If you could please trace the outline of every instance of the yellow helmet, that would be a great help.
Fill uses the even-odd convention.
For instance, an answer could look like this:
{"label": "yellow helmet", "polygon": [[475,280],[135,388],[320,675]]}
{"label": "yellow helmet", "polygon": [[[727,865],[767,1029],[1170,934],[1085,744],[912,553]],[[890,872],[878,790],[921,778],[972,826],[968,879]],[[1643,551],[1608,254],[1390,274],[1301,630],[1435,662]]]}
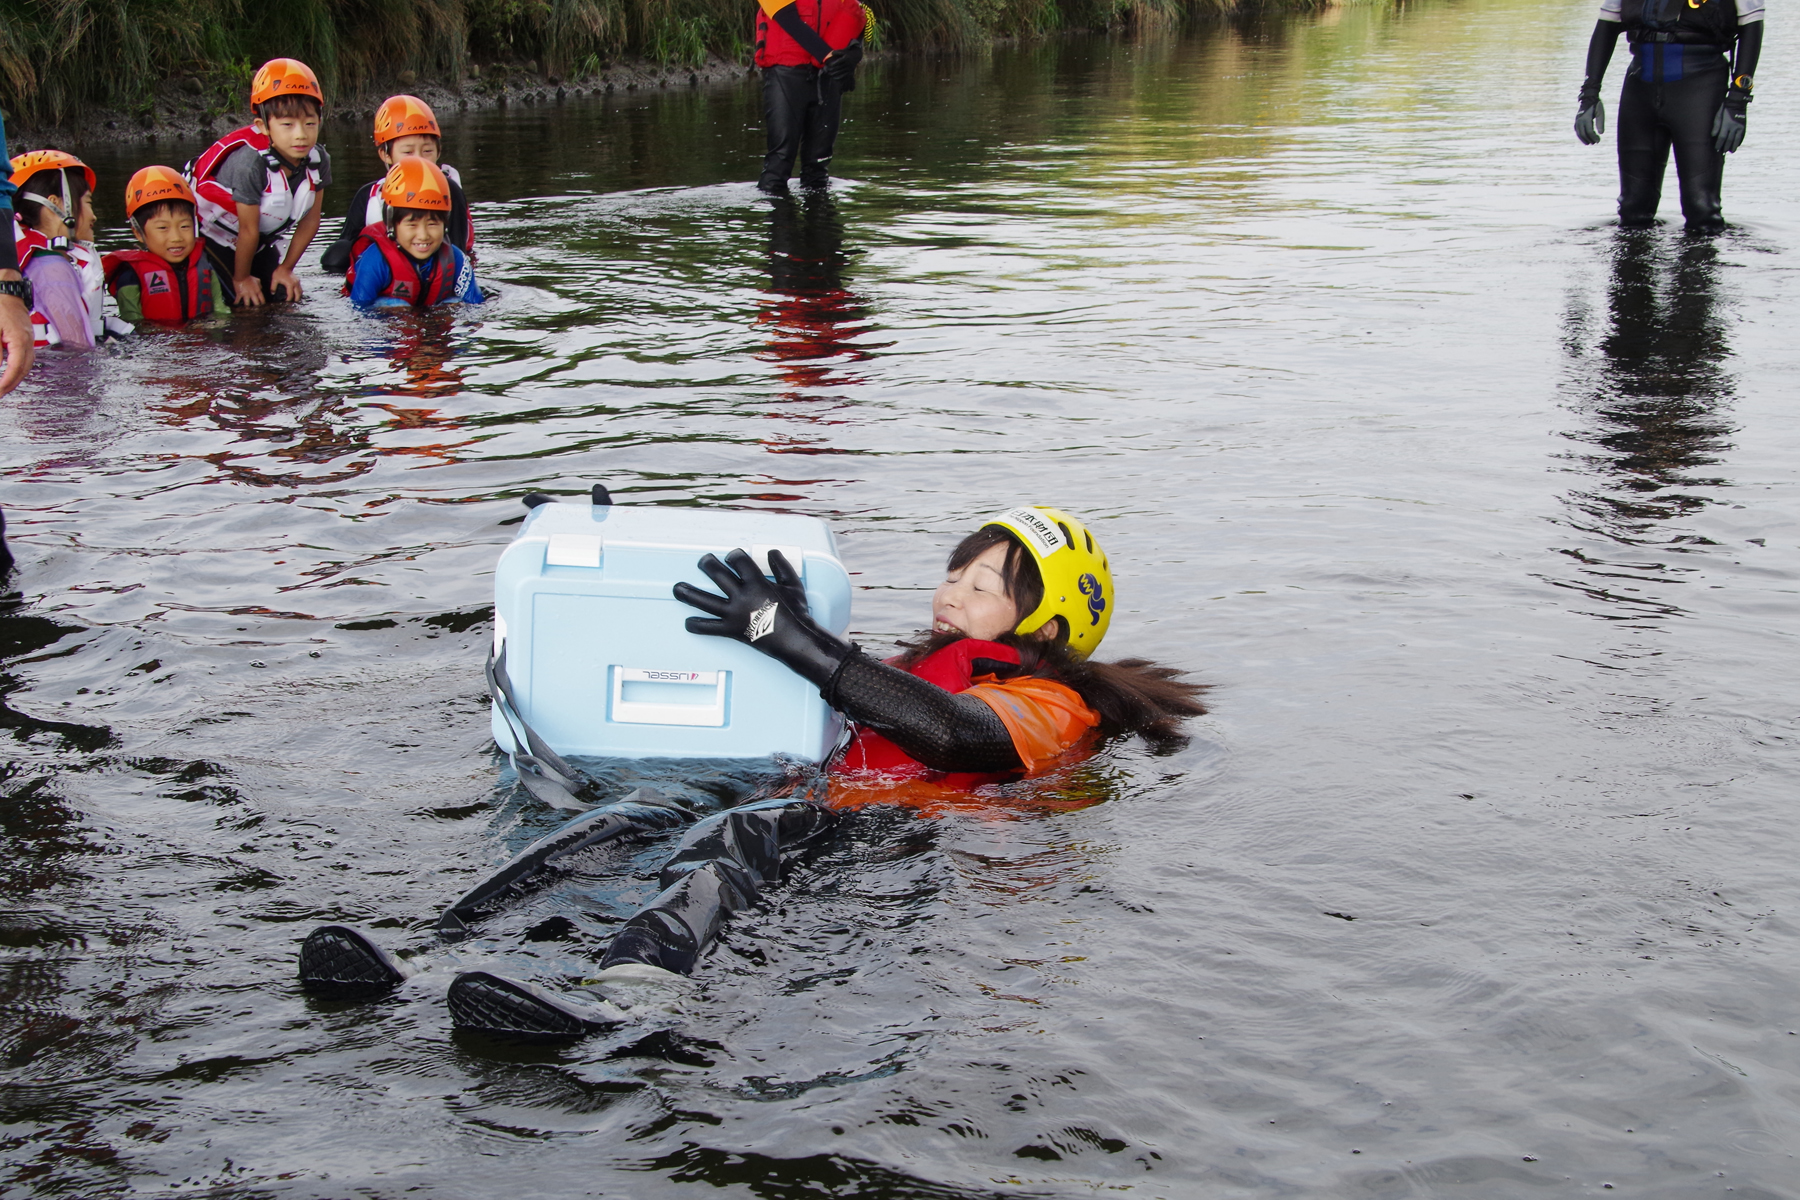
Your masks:
{"label": "yellow helmet", "polygon": [[1035,559],[1044,586],[1043,598],[1037,608],[1020,621],[1013,632],[1025,637],[1037,631],[1053,618],[1061,616],[1068,631],[1068,649],[1078,659],[1087,659],[1105,636],[1114,606],[1113,582],[1108,561],[1100,544],[1080,521],[1058,508],[1039,506],[1012,508],[985,521],[982,528],[998,527],[1012,533]]}

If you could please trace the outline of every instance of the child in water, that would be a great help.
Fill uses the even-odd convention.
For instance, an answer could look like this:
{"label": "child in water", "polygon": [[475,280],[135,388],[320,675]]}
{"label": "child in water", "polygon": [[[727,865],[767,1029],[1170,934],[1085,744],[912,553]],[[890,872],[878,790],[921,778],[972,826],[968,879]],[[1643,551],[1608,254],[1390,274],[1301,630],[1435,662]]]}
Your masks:
{"label": "child in water", "polygon": [[105,255],[103,263],[107,284],[125,321],[148,321],[177,324],[216,312],[228,312],[229,304],[222,282],[205,254],[196,251],[198,240],[195,197],[180,174],[167,166],[148,166],[133,174],[126,188],[126,212],[134,236],[142,248]]}
{"label": "child in water", "polygon": [[[405,158],[420,157],[439,166],[448,181],[451,205],[447,226],[448,241],[473,259],[474,228],[457,169],[440,162],[441,130],[432,108],[417,97],[399,94],[384,101],[374,116],[374,138],[378,156],[386,170]],[[339,235],[322,255],[321,266],[330,273],[344,273],[350,266],[356,241],[368,226],[383,222],[380,189],[385,176],[362,186],[351,198]]]}
{"label": "child in water", "polygon": [[[769,552],[771,580],[743,550],[699,561],[722,595],[678,582],[674,595],[705,614],[686,621],[689,632],[739,640],[795,670],[853,722],[853,738],[832,765],[828,801],[782,798],[747,804],[698,822],[684,837],[661,872],[662,892],[623,925],[602,960],[598,984],[690,974],[729,914],[756,902],[763,887],[780,879],[785,858],[835,824],[837,811],[876,802],[915,803],[920,787],[931,797],[1041,772],[1092,746],[1096,735],[1139,733],[1157,742],[1178,738],[1180,722],[1204,712],[1198,685],[1181,680],[1179,671],[1136,658],[1098,664],[1090,659],[1107,630],[1115,603],[1108,560],[1089,530],[1065,511],[1039,506],[1011,509],[990,519],[956,546],[932,603],[932,626],[886,662],[876,661],[811,620],[800,576],[777,549]],[[532,1036],[576,1036],[619,1023],[621,1012],[492,973],[460,973],[448,991],[452,1019],[458,1027]],[[402,982],[406,974],[365,935],[346,926],[324,926],[310,935],[300,954],[301,983],[313,991],[343,996],[377,996]],[[571,821],[639,821],[646,833],[665,827],[654,810],[636,815],[629,800]]]}
{"label": "child in water", "polygon": [[330,157],[318,143],[323,109],[322,91],[315,74],[299,60],[282,58],[266,62],[253,77],[250,96],[253,124],[226,134],[189,166],[187,173],[196,198],[204,249],[221,278],[228,281],[234,305],[257,308],[272,300],[298,301],[303,290],[293,270],[316,234],[321,219],[320,192],[331,182]]}
{"label": "child in water", "polygon": [[34,290],[31,317],[36,347],[92,348],[104,329],[101,289],[89,268],[94,259],[91,244],[94,216],[92,194],[96,179],[94,172],[72,154],[56,150],[39,150],[12,158],[11,180],[19,189],[14,201],[16,250],[21,269]]}
{"label": "child in water", "polygon": [[425,308],[457,302],[480,303],[485,298],[476,283],[469,258],[446,239],[446,221],[452,209],[448,180],[436,165],[417,156],[397,162],[381,185],[382,222],[369,224],[357,239],[343,291],[359,306],[379,308]]}

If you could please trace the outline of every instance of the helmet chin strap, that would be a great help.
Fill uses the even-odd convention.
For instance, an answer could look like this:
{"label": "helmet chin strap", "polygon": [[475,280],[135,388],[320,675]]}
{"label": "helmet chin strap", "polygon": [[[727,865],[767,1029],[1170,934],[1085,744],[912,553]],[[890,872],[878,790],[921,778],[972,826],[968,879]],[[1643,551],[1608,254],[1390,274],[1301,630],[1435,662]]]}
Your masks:
{"label": "helmet chin strap", "polygon": [[37,203],[52,210],[65,225],[70,236],[74,234],[73,202],[66,169],[59,169],[57,173],[61,184],[61,196],[48,196],[33,192],[20,192],[18,198]]}

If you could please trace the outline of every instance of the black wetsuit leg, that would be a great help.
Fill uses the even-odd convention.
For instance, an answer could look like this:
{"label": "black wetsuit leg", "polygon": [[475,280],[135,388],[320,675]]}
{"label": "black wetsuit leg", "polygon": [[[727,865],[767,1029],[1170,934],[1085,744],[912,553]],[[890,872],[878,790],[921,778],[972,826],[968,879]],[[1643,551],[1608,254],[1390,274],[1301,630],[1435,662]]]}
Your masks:
{"label": "black wetsuit leg", "polygon": [[1724,157],[1713,145],[1712,122],[1724,98],[1728,78],[1723,56],[1715,56],[1697,71],[1691,61],[1680,80],[1648,84],[1634,70],[1625,80],[1619,107],[1617,132],[1621,187],[1619,214],[1621,226],[1640,227],[1651,224],[1657,213],[1670,149],[1674,149],[1684,221],[1692,232],[1712,232],[1723,228],[1721,194]]}
{"label": "black wetsuit leg", "polygon": [[799,155],[803,138],[806,108],[816,94],[814,79],[817,73],[815,67],[771,66],[763,69],[763,90],[766,143],[766,154],[758,186],[767,191],[785,191],[794,164]]}
{"label": "black wetsuit leg", "polygon": [[7,574],[12,568],[14,564],[14,558],[5,540],[5,527],[4,514],[0,511],[0,576]]}
{"label": "black wetsuit leg", "polygon": [[699,822],[686,834],[660,873],[661,893],[626,923],[605,954],[601,968],[637,962],[688,975],[716,937],[728,916],[755,903],[764,888],[780,881],[790,857],[836,825],[838,813],[809,800],[775,799],[746,805]]}
{"label": "black wetsuit leg", "polygon": [[821,71],[816,76],[817,91],[816,98],[806,115],[800,162],[800,186],[807,189],[819,189],[827,186],[830,165],[841,120],[841,91],[839,83],[828,73]]}
{"label": "black wetsuit leg", "polygon": [[798,159],[802,187],[825,187],[841,116],[841,88],[838,82],[815,67],[775,66],[762,70],[767,152],[758,186],[767,191],[783,191]]}

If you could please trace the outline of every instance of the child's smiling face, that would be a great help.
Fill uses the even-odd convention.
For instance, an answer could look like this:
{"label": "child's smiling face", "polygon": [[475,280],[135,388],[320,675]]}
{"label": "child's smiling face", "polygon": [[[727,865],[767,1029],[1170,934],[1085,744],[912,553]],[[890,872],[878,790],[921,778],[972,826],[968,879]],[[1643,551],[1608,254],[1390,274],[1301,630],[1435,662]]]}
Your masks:
{"label": "child's smiling face", "polygon": [[396,222],[394,230],[394,240],[409,256],[421,261],[428,259],[438,251],[445,239],[445,222],[441,214],[434,212],[409,212]]}
{"label": "child's smiling face", "polygon": [[192,251],[196,241],[193,217],[188,214],[164,210],[144,221],[138,229],[139,239],[146,249],[172,265],[182,263]]}
{"label": "child's smiling face", "polygon": [[1004,542],[990,547],[959,570],[951,570],[933,595],[933,630],[941,632],[955,631],[979,640],[993,640],[1013,630],[1020,618],[1015,603],[1008,590],[1004,573],[1008,547]]}

